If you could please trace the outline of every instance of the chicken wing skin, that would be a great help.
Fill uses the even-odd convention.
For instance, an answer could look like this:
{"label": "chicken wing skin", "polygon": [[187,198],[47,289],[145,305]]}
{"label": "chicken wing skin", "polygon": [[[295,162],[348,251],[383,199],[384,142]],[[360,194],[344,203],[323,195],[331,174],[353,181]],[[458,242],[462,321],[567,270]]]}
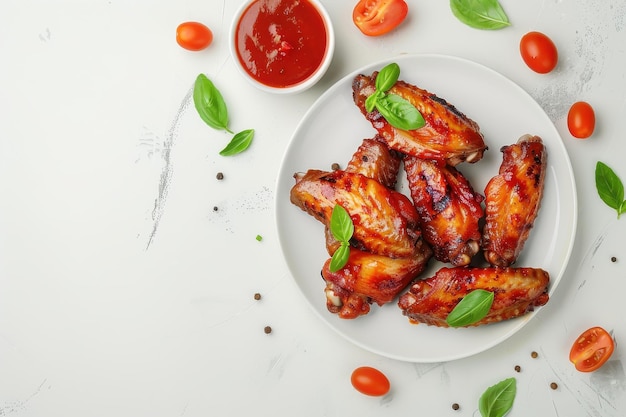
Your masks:
{"label": "chicken wing skin", "polygon": [[366,98],[375,92],[375,80],[378,72],[374,72],[371,76],[357,75],[353,81],[352,87],[354,101],[366,118],[384,139],[390,148],[394,149],[406,154],[429,160],[436,160],[454,166],[463,161],[475,162],[481,159],[484,152],[487,148],[477,123],[470,119],[445,100],[427,91],[400,80],[388,91],[407,100],[420,111],[426,122],[425,126],[419,129],[408,131],[398,129],[390,125],[377,110],[368,113],[365,107]]}
{"label": "chicken wing skin", "polygon": [[341,205],[351,216],[354,226],[354,231],[351,246],[377,254],[396,258],[413,256],[417,250],[416,245],[422,237],[417,225],[418,217],[414,207],[409,199],[402,194],[386,187],[374,180],[359,174],[339,170],[331,172],[309,170],[306,174],[295,174],[296,182],[290,193],[291,202],[329,227],[333,207],[337,204]]}
{"label": "chicken wing skin", "polygon": [[432,252],[426,244],[420,244],[415,256],[404,258],[391,258],[366,252],[352,248],[347,264],[337,272],[330,271],[330,259],[326,261],[322,269],[322,275],[327,284],[326,289],[327,307],[330,312],[338,314],[340,318],[351,319],[368,313],[370,308],[364,309],[362,303],[357,301],[355,297],[361,297],[366,304],[374,303],[381,305],[388,303],[396,298],[398,294],[422,272],[430,259]]}
{"label": "chicken wing skin", "polygon": [[537,136],[524,135],[514,144],[502,148],[503,160],[498,174],[489,181],[485,189],[485,205],[486,219],[483,233],[482,244],[486,261],[495,266],[510,266],[516,261],[528,237],[539,210],[543,192],[547,162],[547,153],[541,138]]}
{"label": "chicken wing skin", "polygon": [[400,296],[398,305],[411,322],[420,323],[442,327],[448,327],[446,320],[447,316],[464,296],[477,289],[481,289],[494,292],[494,300],[488,315],[471,326],[497,322],[521,316],[539,306],[545,305],[549,299],[547,288],[549,284],[549,275],[546,271],[536,268],[501,268],[497,267],[479,268],[456,267],[440,269],[433,277],[415,282],[410,288],[408,292]]}
{"label": "chicken wing skin", "polygon": [[474,191],[468,180],[456,168],[449,166],[439,166],[435,163],[411,156],[407,156],[404,160],[404,165],[407,176],[410,193],[415,207],[420,217],[420,225],[424,239],[432,246],[435,258],[442,262],[450,263],[455,266],[469,265],[473,256],[480,250],[481,233],[479,227],[479,221],[484,214],[481,204],[483,197]]}
{"label": "chicken wing skin", "polygon": [[378,136],[372,139],[364,139],[348,164],[344,171],[358,173],[375,180],[387,187],[393,189],[396,184],[402,157],[400,153],[389,148],[381,137]]}
{"label": "chicken wing skin", "polygon": [[[364,139],[353,155],[345,169],[346,172],[360,174],[377,181],[388,188],[393,189],[397,181],[402,155],[396,151],[389,149],[382,139],[377,136],[371,139]],[[326,227],[325,234],[328,253],[332,255],[340,243],[333,236],[328,227]]]}

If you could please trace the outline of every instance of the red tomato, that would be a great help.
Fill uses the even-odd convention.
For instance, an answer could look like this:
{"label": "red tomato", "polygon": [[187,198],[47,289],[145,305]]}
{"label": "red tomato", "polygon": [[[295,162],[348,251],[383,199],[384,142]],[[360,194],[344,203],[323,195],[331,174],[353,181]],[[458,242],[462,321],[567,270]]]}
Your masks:
{"label": "red tomato", "polygon": [[568,112],[567,123],[570,132],[575,138],[585,139],[591,136],[595,127],[595,114],[591,105],[586,102],[580,101],[573,104]]}
{"label": "red tomato", "polygon": [[522,58],[529,68],[538,73],[544,74],[553,70],[556,66],[558,62],[558,51],[551,39],[542,33],[538,32],[529,32],[522,37],[520,41],[520,51]]}
{"label": "red tomato", "polygon": [[351,382],[356,390],[363,394],[371,396],[382,396],[388,393],[390,389],[390,383],[386,376],[381,372],[373,367],[364,366],[355,369],[351,376]]}
{"label": "red tomato", "polygon": [[213,35],[210,29],[202,23],[196,22],[184,22],[179,25],[176,30],[176,41],[182,48],[193,51],[198,51],[206,48],[212,43]]}
{"label": "red tomato", "polygon": [[406,17],[408,13],[408,6],[404,0],[360,0],[356,5],[353,11],[353,21],[361,32],[368,36],[377,36],[385,34],[397,27]]}
{"label": "red tomato", "polygon": [[609,358],[613,352],[614,348],[614,341],[607,331],[600,327],[594,327],[587,330],[580,335],[574,343],[571,349],[569,357],[570,361],[574,364],[577,370],[583,372],[591,372],[601,367]]}

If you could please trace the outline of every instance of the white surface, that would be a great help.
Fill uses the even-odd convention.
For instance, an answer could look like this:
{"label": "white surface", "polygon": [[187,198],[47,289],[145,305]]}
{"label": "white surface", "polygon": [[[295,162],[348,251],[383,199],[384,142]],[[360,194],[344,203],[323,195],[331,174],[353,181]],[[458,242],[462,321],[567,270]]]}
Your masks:
{"label": "white surface", "polygon": [[[371,64],[348,75],[329,89],[313,105],[297,128],[288,147],[279,176],[276,194],[276,219],[281,246],[293,277],[311,305],[324,321],[341,334],[358,345],[387,357],[414,362],[442,362],[466,357],[483,351],[506,339],[524,326],[540,309],[522,318],[491,326],[463,329],[444,329],[423,325],[411,325],[394,301],[380,308],[373,304],[369,314],[354,320],[343,320],[327,311],[324,284],[318,273],[327,257],[322,224],[290,203],[289,193],[294,184],[294,173],[314,169],[329,170],[334,161],[344,168],[363,139],[374,137],[375,131],[354,103],[352,97],[352,81],[357,73],[369,75],[385,66],[389,61]],[[480,195],[488,182],[498,172],[502,159],[501,147],[515,143],[524,134],[538,135],[543,139],[548,155],[545,195],[536,225],[516,265],[545,269],[551,274],[550,294],[554,293],[566,268],[575,237],[577,206],[575,187],[570,161],[560,136],[550,119],[538,104],[522,89],[498,73],[468,60],[439,55],[403,55],[390,59],[401,67],[400,78],[443,98],[480,125],[489,149],[482,160],[473,164],[461,164],[457,166]],[[445,264],[432,260],[422,277],[430,277]],[[410,195],[401,173],[399,190]]]}
{"label": "white surface", "polygon": [[[626,284],[626,218],[619,218],[598,199],[592,177],[597,160],[605,161],[626,181],[623,121],[626,108],[626,4],[622,1],[501,0],[513,26],[493,33],[468,28],[455,19],[445,1],[409,0],[410,16],[398,30],[382,38],[365,38],[351,23],[352,1],[323,1],[334,22],[337,38],[334,62],[319,84],[299,96],[278,97],[255,90],[238,74],[228,53],[228,27],[239,2],[210,0],[178,2],[127,1],[7,0],[0,3],[0,300],[0,415],[23,417],[267,415],[337,416],[478,416],[477,400],[485,388],[507,377],[516,376],[519,388],[511,416],[623,417],[626,406],[623,295]],[[434,53],[463,57],[494,69],[526,89],[552,119],[569,153],[577,185],[579,211],[576,239],[569,265],[553,298],[525,328],[498,346],[468,358],[445,363],[413,364],[382,357],[353,345],[326,326],[307,305],[284,265],[275,228],[273,202],[280,163],[294,129],[315,100],[339,79],[364,65],[406,53]],[[257,129],[254,143],[246,153],[230,159],[217,155],[231,137],[205,126],[189,104],[189,92],[199,72],[205,72],[219,87],[230,109],[232,130]],[[566,358],[570,345],[582,330],[598,324],[613,332],[619,344],[610,363],[594,374],[577,373]],[[547,33],[559,47],[560,61],[555,72],[542,76],[527,69],[518,54],[518,39],[531,29]],[[360,364],[380,368],[392,382],[392,392],[384,398],[366,398],[350,387],[349,374]],[[214,29],[214,45],[199,54],[182,50],[175,42],[175,27],[184,20],[200,20]],[[564,123],[567,110],[574,100],[588,100],[597,112],[597,131],[586,141],[571,138]],[[267,324],[274,330],[267,336],[262,330]]]}

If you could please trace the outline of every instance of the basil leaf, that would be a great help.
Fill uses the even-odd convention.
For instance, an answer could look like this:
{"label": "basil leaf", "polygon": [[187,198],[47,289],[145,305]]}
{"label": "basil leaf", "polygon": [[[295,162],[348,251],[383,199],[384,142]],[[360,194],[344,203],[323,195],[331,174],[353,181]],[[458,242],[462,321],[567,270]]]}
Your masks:
{"label": "basil leaf", "polygon": [[598,161],[596,165],[595,174],[596,189],[601,199],[610,207],[616,210],[619,218],[620,214],[626,212],[626,201],[624,201],[624,186],[622,182],[612,169],[602,162]]}
{"label": "basil leaf", "polygon": [[494,30],[503,28],[510,25],[509,19],[498,0],[450,0],[450,7],[455,17],[463,23],[474,28],[488,30]]}
{"label": "basil leaf", "polygon": [[383,93],[390,89],[397,81],[399,77],[400,71],[400,66],[396,63],[390,63],[384,67],[380,70],[375,81],[375,86],[377,91]]}
{"label": "basil leaf", "polygon": [[329,268],[331,272],[336,272],[343,268],[346,264],[349,258],[350,250],[350,246],[347,242],[342,242],[340,247],[335,251],[331,259],[330,263]]}
{"label": "basil leaf", "polygon": [[479,400],[479,410],[482,417],[503,417],[509,412],[513,405],[516,394],[516,378],[508,378],[488,388],[482,395]]}
{"label": "basil leaf", "polygon": [[406,130],[412,130],[420,128],[425,125],[425,120],[419,111],[409,102],[400,96],[393,94],[389,94],[379,98],[376,102],[376,107],[383,117],[393,126],[399,129]]}
{"label": "basil leaf", "polygon": [[230,133],[234,133],[228,127],[229,121],[227,107],[221,94],[212,82],[203,74],[199,74],[196,79],[193,92],[193,98],[195,107],[202,120],[211,127],[218,130],[224,130]]}
{"label": "basil leaf", "polygon": [[348,244],[354,232],[354,226],[351,218],[347,211],[340,205],[336,204],[333,208],[331,216],[330,224],[330,228],[333,235],[340,242]]}
{"label": "basil leaf", "polygon": [[455,307],[449,314],[446,319],[449,326],[454,327],[461,327],[470,325],[482,319],[488,314],[494,299],[494,292],[478,289],[467,294]]}
{"label": "basil leaf", "polygon": [[329,267],[332,272],[336,272],[345,266],[348,261],[350,252],[350,245],[349,240],[351,239],[354,232],[354,225],[348,212],[340,205],[336,204],[333,208],[331,216],[330,227],[331,232],[336,239],[341,242],[341,246],[333,253]]}
{"label": "basil leaf", "polygon": [[366,98],[365,105],[366,110],[368,113],[373,111],[376,106],[378,99],[379,99],[384,96],[384,94],[381,90],[376,90],[373,94]]}
{"label": "basil leaf", "polygon": [[227,146],[221,151],[220,150],[220,155],[225,156],[231,156],[242,152],[248,148],[251,143],[255,133],[254,129],[249,129],[240,132],[235,135]]}

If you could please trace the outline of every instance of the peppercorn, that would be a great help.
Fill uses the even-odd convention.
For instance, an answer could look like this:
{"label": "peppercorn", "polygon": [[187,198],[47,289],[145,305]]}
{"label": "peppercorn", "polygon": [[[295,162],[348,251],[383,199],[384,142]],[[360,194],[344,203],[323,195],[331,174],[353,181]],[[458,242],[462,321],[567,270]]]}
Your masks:
{"label": "peppercorn", "polygon": [[459,404],[458,403],[454,403],[453,405],[452,403],[452,409],[455,410],[459,410],[460,408]]}
{"label": "peppercorn", "polygon": [[266,334],[270,334],[272,332],[272,328],[270,326],[266,326],[264,327],[264,331]]}
{"label": "peppercorn", "polygon": [[334,171],[338,170],[340,169],[340,165],[338,163],[334,163],[331,165],[331,169]]}
{"label": "peppercorn", "polygon": [[218,211],[218,207],[216,206],[214,206],[213,209],[214,212],[217,212]]}
{"label": "peppercorn", "polygon": [[254,295],[254,299],[256,300],[260,300],[261,298],[261,294],[259,293],[255,293]]}
{"label": "peppercorn", "polygon": [[616,261],[617,263],[617,259],[614,255],[612,258],[611,256],[611,262],[615,263]]}
{"label": "peppercorn", "polygon": [[517,364],[514,368],[516,372],[519,372],[517,373],[521,372],[521,367],[518,365]]}
{"label": "peppercorn", "polygon": [[554,382],[553,381],[550,385],[551,389],[556,390],[558,388],[558,384]]}
{"label": "peppercorn", "polygon": [[532,351],[534,352],[531,352],[531,356],[532,358],[536,358],[538,357],[538,353],[536,351]]}
{"label": "peppercorn", "polygon": [[224,176],[222,172],[218,172],[216,176],[217,180],[221,180],[225,177]]}

